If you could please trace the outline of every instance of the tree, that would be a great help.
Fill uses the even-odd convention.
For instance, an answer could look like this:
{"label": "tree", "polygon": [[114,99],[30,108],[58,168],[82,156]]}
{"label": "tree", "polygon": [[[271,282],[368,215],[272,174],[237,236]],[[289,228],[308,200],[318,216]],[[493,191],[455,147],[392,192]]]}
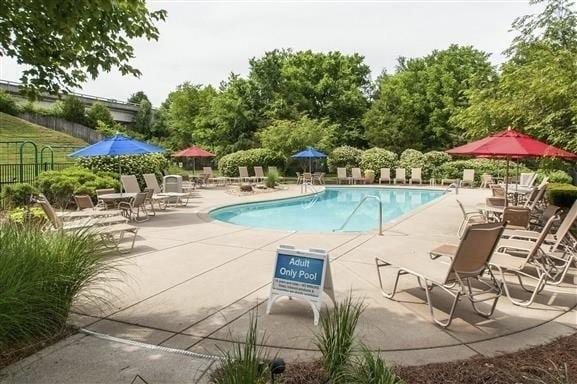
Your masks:
{"label": "tree", "polygon": [[132,94],[128,99],[127,101],[130,103],[138,105],[140,104],[142,100],[146,100],[150,102],[149,98],[148,97],[144,92],[145,91],[136,91],[138,92]]}
{"label": "tree", "polygon": [[69,121],[81,124],[88,124],[86,115],[85,106],[78,97],[71,95],[67,95],[59,104],[59,115],[63,118]]}
{"label": "tree", "polygon": [[248,79],[251,85],[251,91],[257,95],[253,97],[253,104],[256,109],[256,118],[263,120],[298,120],[303,113],[313,119],[326,120],[339,125],[336,133],[338,142],[354,145],[362,145],[364,141],[361,120],[369,105],[368,98],[370,91],[370,69],[364,62],[364,58],[358,54],[344,55],[339,52],[317,53],[310,51],[275,50],[265,53],[264,57],[251,59]]}
{"label": "tree", "polygon": [[338,126],[335,124],[331,124],[326,120],[315,120],[303,115],[299,120],[295,121],[287,120],[276,120],[272,122],[270,126],[266,127],[257,133],[257,137],[263,147],[281,153],[287,158],[296,152],[309,146],[313,146],[322,151],[328,153],[335,147],[335,136]]}
{"label": "tree", "polygon": [[383,74],[373,104],[363,119],[367,140],[371,145],[385,148],[399,153],[408,147],[422,150],[447,148],[463,141],[463,135],[459,127],[451,121],[451,117],[470,104],[468,92],[473,89],[481,89],[495,81],[496,73],[488,60],[488,55],[471,47],[452,46],[445,50],[434,51],[426,57],[411,59],[399,58],[396,73],[391,75]]}
{"label": "tree", "polygon": [[93,80],[101,72],[117,68],[124,75],[130,74],[137,77],[141,72],[130,64],[130,59],[134,57],[134,51],[128,40],[143,37],[149,40],[157,40],[159,35],[155,23],[165,19],[167,13],[163,10],[150,12],[147,8],[144,0],[42,0],[3,0],[0,10],[0,56],[16,58],[19,64],[28,66],[23,72],[21,81],[31,94],[43,91],[54,93],[79,86],[90,76]]}
{"label": "tree", "polygon": [[142,98],[138,105],[140,106],[134,118],[134,129],[147,137],[151,137],[151,130],[153,115],[152,106],[150,102],[147,98]]}
{"label": "tree", "polygon": [[477,138],[502,129],[510,125],[549,143],[577,152],[577,16],[569,2],[560,0],[550,0],[541,14],[521,17],[514,22],[513,27],[518,33],[507,53],[511,59],[502,65],[499,82],[484,90],[478,90],[471,93],[471,105],[453,117],[453,122],[463,127],[470,138]]}
{"label": "tree", "polygon": [[95,102],[88,110],[86,114],[87,121],[90,127],[95,128],[98,124],[98,122],[102,122],[105,125],[110,126],[114,124],[114,119],[109,109],[105,105],[100,102]]}

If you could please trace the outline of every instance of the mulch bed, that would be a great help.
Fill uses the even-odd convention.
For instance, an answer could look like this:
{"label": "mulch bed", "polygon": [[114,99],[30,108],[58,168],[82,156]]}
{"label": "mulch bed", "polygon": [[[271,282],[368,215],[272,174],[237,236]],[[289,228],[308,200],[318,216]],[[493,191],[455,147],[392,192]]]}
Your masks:
{"label": "mulch bed", "polygon": [[[514,353],[491,358],[476,358],[454,362],[430,364],[421,366],[395,366],[395,372],[408,384],[558,384],[572,384],[577,383],[577,334],[560,338],[549,344],[528,349]],[[327,384],[327,377],[318,362],[298,362],[291,364],[287,364],[286,372],[280,381],[285,384]],[[567,372],[569,378],[563,378]]]}
{"label": "mulch bed", "polygon": [[0,351],[0,369],[27,357],[67,337],[76,332],[77,329],[73,327],[67,326],[56,334],[46,338],[42,338],[26,344],[13,346],[13,347],[6,351]]}

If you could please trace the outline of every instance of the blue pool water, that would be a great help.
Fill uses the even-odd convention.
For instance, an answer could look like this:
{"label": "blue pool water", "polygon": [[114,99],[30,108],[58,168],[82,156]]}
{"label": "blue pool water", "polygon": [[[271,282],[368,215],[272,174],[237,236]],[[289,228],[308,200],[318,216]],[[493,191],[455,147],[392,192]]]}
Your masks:
{"label": "blue pool water", "polygon": [[[220,208],[210,212],[210,217],[217,220],[249,227],[303,231],[330,232],[341,227],[344,222],[364,196],[371,195],[379,196],[383,204],[383,223],[389,222],[406,213],[441,196],[444,192],[435,190],[417,189],[373,188],[334,188],[330,187],[316,195],[264,202],[247,203]],[[378,202],[374,199],[369,199],[362,205],[342,231],[368,231],[378,228]]]}

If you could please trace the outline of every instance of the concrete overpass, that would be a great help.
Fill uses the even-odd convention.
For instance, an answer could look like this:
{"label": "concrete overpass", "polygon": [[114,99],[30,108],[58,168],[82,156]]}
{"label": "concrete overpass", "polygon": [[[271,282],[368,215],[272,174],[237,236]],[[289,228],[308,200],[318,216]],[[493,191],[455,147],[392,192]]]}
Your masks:
{"label": "concrete overpass", "polygon": [[[115,121],[124,124],[133,122],[135,116],[139,109],[138,105],[113,99],[105,98],[72,92],[71,94],[79,98],[84,105],[88,108],[97,101],[104,104],[110,111]],[[29,100],[20,93],[21,87],[20,83],[4,80],[0,80],[0,90],[4,91],[14,97],[19,104],[26,104]],[[50,108],[60,99],[58,95],[44,94],[40,96],[38,100],[34,101],[34,105],[41,108]]]}

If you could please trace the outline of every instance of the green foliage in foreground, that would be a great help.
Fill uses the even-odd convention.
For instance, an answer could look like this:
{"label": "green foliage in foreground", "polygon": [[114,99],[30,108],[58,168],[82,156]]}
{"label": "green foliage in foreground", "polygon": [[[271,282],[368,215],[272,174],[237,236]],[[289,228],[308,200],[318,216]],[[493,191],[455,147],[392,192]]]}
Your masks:
{"label": "green foliage in foreground", "polygon": [[316,345],[322,353],[321,363],[323,367],[331,377],[333,384],[346,383],[346,374],[347,368],[353,353],[353,347],[355,338],[354,333],[360,316],[364,309],[364,303],[353,301],[352,297],[348,296],[342,303],[337,303],[332,311],[325,312],[320,320],[320,328],[319,332],[316,336]]}
{"label": "green foliage in foreground", "polygon": [[15,184],[9,184],[3,187],[0,196],[5,208],[9,209],[18,207],[22,207],[28,204],[31,196],[35,193],[37,193],[37,189],[30,184],[26,183],[17,183]]}
{"label": "green foliage in foreground", "polygon": [[265,183],[265,185],[269,188],[274,188],[278,183],[279,178],[279,174],[276,172],[268,172],[266,176]]}
{"label": "green foliage in foreground", "polygon": [[286,159],[281,153],[262,148],[254,149],[234,152],[221,158],[218,163],[218,168],[222,176],[235,177],[239,175],[239,166],[245,166],[249,167],[249,172],[254,172],[250,167],[259,166],[267,167],[270,166],[276,166],[280,168],[284,168]]}
{"label": "green foliage in foreground", "polygon": [[548,187],[547,196],[550,203],[562,207],[571,207],[577,199],[577,186],[569,184],[551,183]]}
{"label": "green foliage in foreground", "polygon": [[365,345],[362,345],[360,354],[354,358],[350,367],[347,373],[347,384],[404,384],[404,381],[396,375],[392,369],[386,365],[384,361],[377,355],[373,354]]}
{"label": "green foliage in foreground", "polygon": [[60,232],[45,232],[32,227],[25,227],[7,224],[0,224],[0,350],[4,351],[42,337],[48,337],[62,330],[65,325],[72,302],[79,299],[88,300],[99,300],[100,291],[95,288],[96,284],[112,278],[110,273],[115,268],[105,262],[102,257],[104,250],[102,243],[86,233],[67,234]]}
{"label": "green foliage in foreground", "polygon": [[258,340],[257,320],[253,312],[250,316],[249,328],[244,341],[241,343],[235,343],[230,351],[225,351],[221,350],[222,361],[220,367],[214,374],[213,379],[216,384],[268,384],[269,370],[267,362],[268,356],[265,352],[263,347],[258,345],[263,343]]}

